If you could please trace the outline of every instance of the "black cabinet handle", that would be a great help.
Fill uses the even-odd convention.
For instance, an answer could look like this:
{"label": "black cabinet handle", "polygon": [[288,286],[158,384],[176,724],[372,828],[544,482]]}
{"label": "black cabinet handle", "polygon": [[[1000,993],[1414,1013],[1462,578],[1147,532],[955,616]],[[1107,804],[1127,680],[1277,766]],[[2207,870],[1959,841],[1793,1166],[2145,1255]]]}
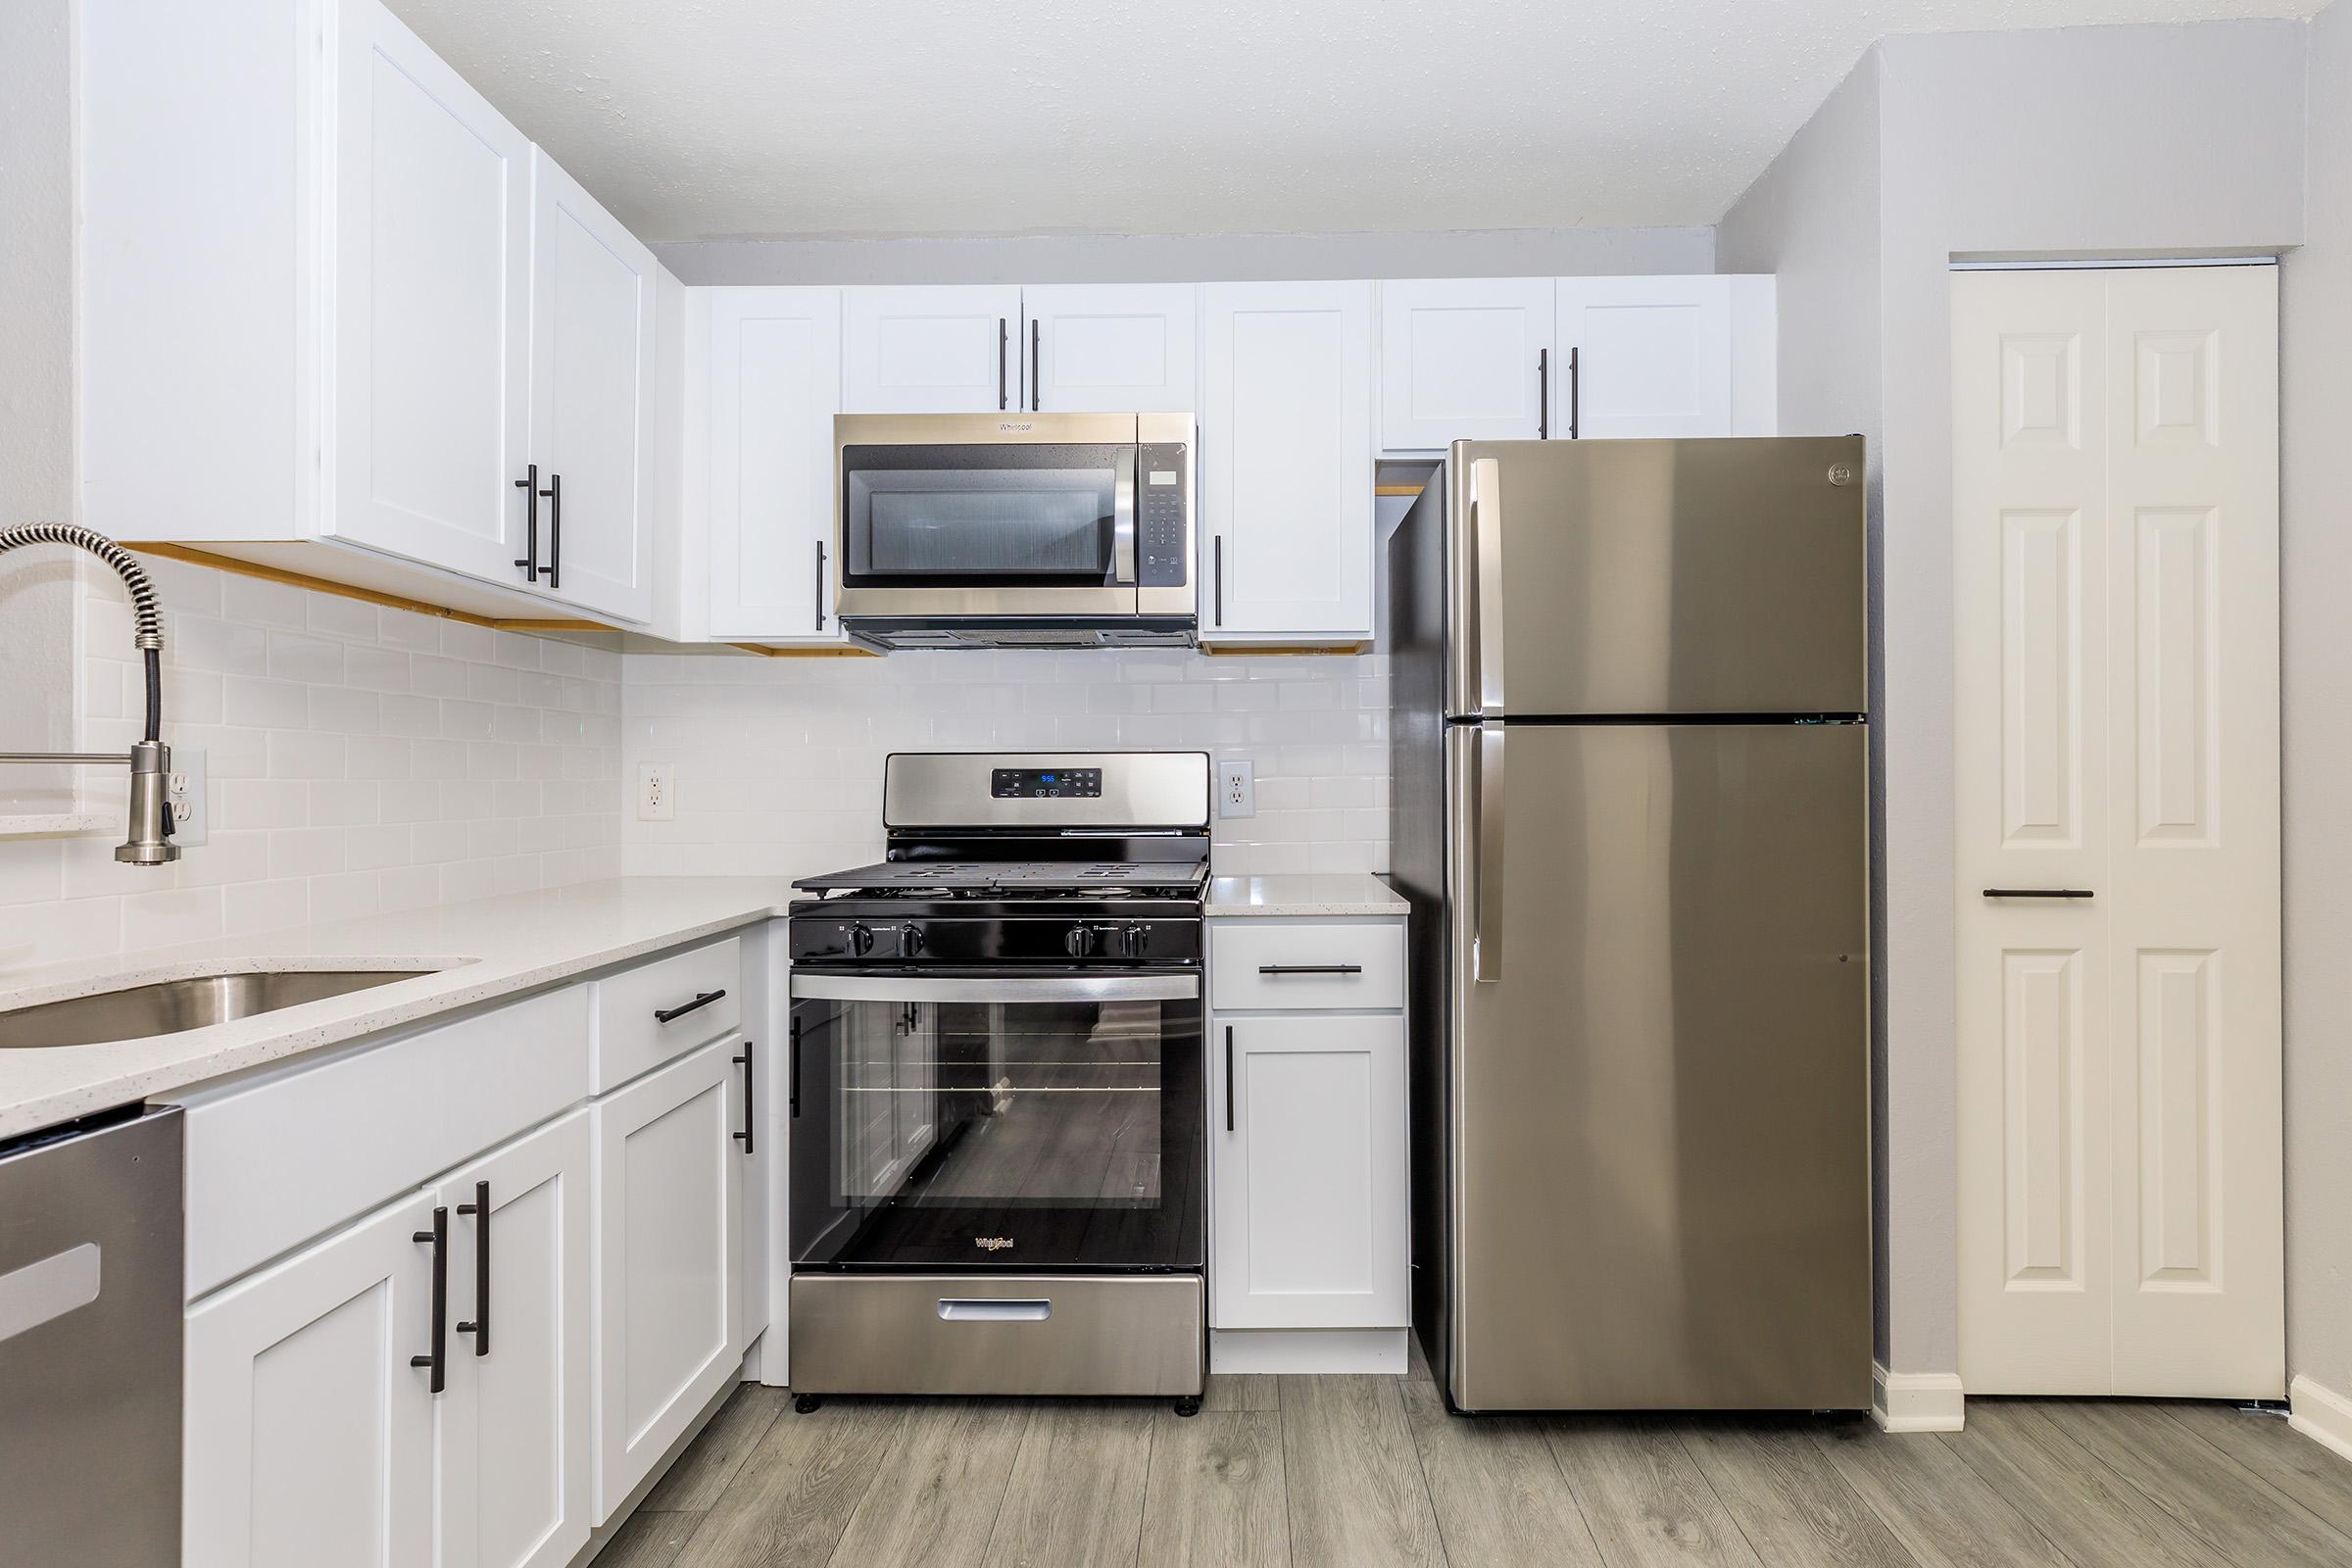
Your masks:
{"label": "black cabinet handle", "polygon": [[1223,598],[1222,534],[1212,535],[1212,570],[1213,604],[1212,624],[1221,626]]}
{"label": "black cabinet handle", "polygon": [[824,630],[828,598],[826,577],[827,548],[824,541],[820,540],[816,544],[815,604],[814,627],[819,633]]}
{"label": "black cabinet handle", "polygon": [[526,477],[513,481],[514,486],[524,490],[526,498],[526,558],[514,560],[513,565],[524,569],[527,580],[535,580],[538,575],[538,471],[536,464],[526,466]]}
{"label": "black cabinet handle", "polygon": [[1040,372],[1041,353],[1041,322],[1033,318],[1030,323],[1030,407],[1033,413],[1041,408],[1040,397],[1041,376]]}
{"label": "black cabinet handle", "polygon": [[1547,349],[1539,349],[1538,362],[1539,387],[1539,439],[1547,439],[1548,382]]}
{"label": "black cabinet handle", "polygon": [[1580,439],[1581,412],[1581,376],[1580,348],[1571,347],[1569,365],[1570,402],[1568,435],[1570,439]]}
{"label": "black cabinet handle", "polygon": [[2037,899],[2087,900],[2095,897],[2091,890],[2049,889],[1985,888],[1982,895],[1988,899]]}
{"label": "black cabinet handle", "polygon": [[1224,1029],[1225,1094],[1226,1104],[1225,1127],[1229,1133],[1235,1131],[1234,1044],[1234,1027],[1228,1024]]}
{"label": "black cabinet handle", "polygon": [[490,1222],[492,1210],[489,1183],[485,1180],[475,1182],[475,1197],[473,1202],[458,1204],[457,1212],[474,1220],[475,1319],[455,1324],[455,1332],[474,1335],[474,1353],[477,1358],[487,1356],[490,1350],[491,1278],[490,1246]]}
{"label": "black cabinet handle", "polygon": [[801,1047],[802,1027],[799,1018],[791,1020],[789,1037],[788,1097],[788,1116],[796,1120],[800,1114],[801,1089]]}
{"label": "black cabinet handle", "polygon": [[656,1009],[653,1015],[658,1023],[666,1024],[711,1004],[725,997],[726,992],[724,988],[698,995],[689,1002],[667,1009]]}
{"label": "black cabinet handle", "polygon": [[444,1393],[446,1386],[447,1287],[447,1239],[449,1210],[445,1205],[433,1208],[432,1229],[415,1232],[412,1239],[416,1243],[432,1245],[431,1348],[429,1354],[412,1357],[411,1367],[430,1369],[429,1392],[434,1395]]}
{"label": "black cabinet handle", "polygon": [[999,407],[1001,412],[1007,408],[1006,365],[1008,346],[1008,328],[1006,318],[1000,318],[999,368]]}
{"label": "black cabinet handle", "polygon": [[1362,965],[1350,963],[1331,964],[1261,964],[1258,968],[1259,974],[1273,976],[1296,975],[1346,975],[1362,973]]}
{"label": "black cabinet handle", "polygon": [[744,1071],[744,1124],[742,1130],[733,1134],[734,1139],[742,1143],[746,1155],[756,1152],[754,1129],[756,1115],[754,1051],[753,1043],[746,1041],[744,1054],[732,1057],[731,1061],[742,1066]]}
{"label": "black cabinet handle", "polygon": [[561,477],[559,473],[550,473],[548,490],[540,493],[550,501],[550,548],[549,564],[541,569],[551,588],[561,588]]}

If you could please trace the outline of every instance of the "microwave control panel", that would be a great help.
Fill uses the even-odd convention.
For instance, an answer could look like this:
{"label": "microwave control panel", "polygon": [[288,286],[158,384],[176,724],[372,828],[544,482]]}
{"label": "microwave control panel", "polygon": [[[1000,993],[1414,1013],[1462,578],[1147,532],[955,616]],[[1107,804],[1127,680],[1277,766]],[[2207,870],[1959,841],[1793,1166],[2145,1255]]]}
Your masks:
{"label": "microwave control panel", "polygon": [[1188,582],[1187,528],[1191,472],[1189,447],[1181,443],[1147,443],[1140,445],[1137,480],[1137,579],[1140,586],[1183,586]]}

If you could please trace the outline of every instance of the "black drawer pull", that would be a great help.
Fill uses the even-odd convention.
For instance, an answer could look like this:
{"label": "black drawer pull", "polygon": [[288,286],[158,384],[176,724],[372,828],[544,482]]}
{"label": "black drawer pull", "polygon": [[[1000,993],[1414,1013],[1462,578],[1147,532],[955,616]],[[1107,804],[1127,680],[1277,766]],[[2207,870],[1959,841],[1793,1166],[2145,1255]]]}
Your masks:
{"label": "black drawer pull", "polygon": [[1234,1027],[1228,1024],[1224,1029],[1224,1042],[1226,1107],[1225,1126],[1229,1134],[1235,1130],[1234,1039]]}
{"label": "black drawer pull", "polygon": [[1258,966],[1258,973],[1271,976],[1331,974],[1344,975],[1362,973],[1362,965],[1350,963],[1333,964],[1262,964]]}
{"label": "black drawer pull", "polygon": [[475,1182],[475,1197],[473,1202],[458,1204],[457,1213],[473,1218],[475,1243],[475,1319],[455,1324],[455,1332],[474,1335],[474,1354],[480,1358],[490,1353],[491,1270],[490,1246],[490,1219],[492,1210],[489,1184],[485,1179]]}
{"label": "black drawer pull", "polygon": [[658,1023],[667,1024],[680,1017],[706,1006],[727,996],[724,988],[696,996],[691,1002],[666,1009],[656,1009],[654,1016]]}
{"label": "black drawer pull", "polygon": [[730,1058],[733,1063],[742,1066],[744,1071],[744,1124],[741,1130],[734,1133],[732,1137],[743,1145],[743,1151],[747,1155],[756,1152],[754,1126],[756,1114],[753,1043],[746,1041],[744,1054]]}
{"label": "black drawer pull", "polygon": [[788,1116],[796,1120],[800,1114],[801,1091],[801,1049],[802,1029],[801,1022],[797,1017],[791,1021],[789,1039],[788,1102]]}
{"label": "black drawer pull", "polygon": [[430,1369],[429,1393],[441,1395],[446,1387],[447,1287],[447,1240],[449,1209],[445,1206],[436,1206],[432,1212],[432,1229],[413,1233],[413,1240],[418,1244],[431,1244],[433,1250],[432,1258],[430,1318],[431,1348],[430,1354],[412,1356],[411,1367]]}
{"label": "black drawer pull", "polygon": [[2093,898],[2094,894],[2090,890],[2055,889],[1985,888],[1982,896],[1990,899],[2041,899],[2085,900]]}

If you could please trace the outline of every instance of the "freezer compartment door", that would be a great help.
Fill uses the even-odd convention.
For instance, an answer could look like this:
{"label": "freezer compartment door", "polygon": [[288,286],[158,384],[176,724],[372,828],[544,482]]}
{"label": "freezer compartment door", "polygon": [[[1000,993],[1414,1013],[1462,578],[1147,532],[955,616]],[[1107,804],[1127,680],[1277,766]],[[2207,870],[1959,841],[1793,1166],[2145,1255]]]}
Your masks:
{"label": "freezer compartment door", "polygon": [[1865,461],[1861,437],[1455,443],[1448,466],[1448,591],[1451,596],[1447,712],[1462,715],[1857,713],[1865,710]]}
{"label": "freezer compartment door", "polygon": [[1857,725],[1486,725],[1448,728],[1448,1152],[1453,1198],[1446,1387],[1462,1409],[1861,1407],[1871,1381],[1864,730]]}

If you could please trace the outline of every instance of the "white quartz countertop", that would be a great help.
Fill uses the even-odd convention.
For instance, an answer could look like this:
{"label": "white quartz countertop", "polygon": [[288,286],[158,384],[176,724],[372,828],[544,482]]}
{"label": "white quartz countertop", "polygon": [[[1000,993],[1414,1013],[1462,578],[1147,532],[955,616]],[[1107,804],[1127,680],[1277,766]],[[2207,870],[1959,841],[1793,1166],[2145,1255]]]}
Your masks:
{"label": "white quartz countertop", "polygon": [[0,1139],[142,1099],[165,1098],[174,1089],[546,986],[783,914],[794,893],[784,878],[624,878],[466,902],[270,933],[109,956],[103,959],[0,972],[0,1010],[224,969],[432,969],[432,973],[204,1028],[139,1040],[67,1047],[0,1050]]}
{"label": "white quartz countertop", "polygon": [[1205,910],[1210,917],[1252,916],[1393,916],[1407,912],[1407,903],[1376,876],[1360,873],[1309,873],[1212,878]]}

